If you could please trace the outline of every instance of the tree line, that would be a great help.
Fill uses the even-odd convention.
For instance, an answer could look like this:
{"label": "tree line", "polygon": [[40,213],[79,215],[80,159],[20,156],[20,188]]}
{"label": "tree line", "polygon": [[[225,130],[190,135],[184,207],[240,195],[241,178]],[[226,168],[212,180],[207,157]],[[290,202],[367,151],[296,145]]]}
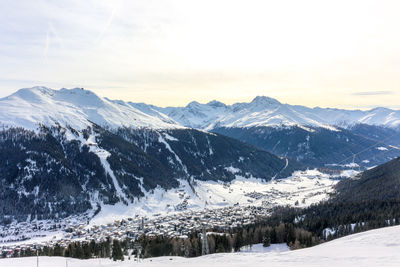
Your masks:
{"label": "tree line", "polygon": [[[202,245],[200,232],[193,232],[187,238],[158,236],[150,237],[143,235],[134,241],[128,238],[123,240],[112,239],[108,238],[104,241],[97,242],[93,240],[89,242],[81,241],[71,242],[68,246],[64,247],[57,243],[53,247],[45,246],[37,249],[38,256],[61,256],[81,259],[100,258],[110,258],[114,260],[123,260],[130,252],[137,253],[135,249],[139,246],[141,247],[140,256],[145,258],[163,256],[173,256],[194,257],[202,255]],[[291,223],[282,223],[276,226],[270,226],[263,223],[257,223],[244,227],[218,232],[214,229],[206,235],[210,253],[223,253],[238,252],[242,247],[260,243],[266,246],[277,243],[286,243],[291,249],[295,249],[307,247],[315,245],[319,243],[319,239],[309,231],[296,227]],[[16,257],[35,256],[36,252],[28,248],[12,255]]]}
{"label": "tree line", "polygon": [[[242,247],[260,243],[266,246],[278,243],[285,243],[292,249],[298,249],[313,246],[332,239],[354,233],[392,225],[398,225],[400,221],[400,200],[365,200],[346,202],[329,201],[316,204],[304,209],[289,207],[277,207],[271,215],[253,224],[223,231],[216,229],[210,229],[207,238],[210,253],[226,253],[239,251]],[[57,243],[52,247],[43,247],[38,250],[40,256],[62,256],[82,259],[95,258],[111,258],[115,260],[123,260],[124,256],[130,251],[136,254],[135,247],[141,246],[140,256],[145,258],[163,256],[176,256],[193,257],[200,256],[202,252],[202,245],[200,232],[194,232],[185,238],[174,238],[162,236],[149,237],[143,235],[134,241],[130,239],[118,240],[108,238],[104,241],[97,242],[93,240],[89,242],[72,242],[66,248]],[[32,256],[37,254],[33,251],[28,249],[15,254],[14,256]]]}

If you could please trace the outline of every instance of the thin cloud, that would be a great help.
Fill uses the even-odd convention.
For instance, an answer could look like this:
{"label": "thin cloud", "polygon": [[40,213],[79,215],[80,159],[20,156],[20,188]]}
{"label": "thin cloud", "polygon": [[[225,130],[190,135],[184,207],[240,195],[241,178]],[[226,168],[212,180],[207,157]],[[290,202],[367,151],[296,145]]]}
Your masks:
{"label": "thin cloud", "polygon": [[368,96],[385,95],[390,95],[395,93],[392,91],[364,91],[362,92],[358,92],[352,93],[352,95],[359,96]]}
{"label": "thin cloud", "polygon": [[47,30],[46,34],[46,38],[44,52],[44,61],[47,61],[48,50],[49,46],[49,30]]}
{"label": "thin cloud", "polygon": [[49,29],[51,33],[55,38],[61,48],[64,48],[64,43],[62,37],[61,39],[57,32],[57,31],[53,25],[52,22],[49,22]]}
{"label": "thin cloud", "polygon": [[104,35],[110,26],[113,20],[117,9],[117,5],[115,5],[107,21],[107,22],[101,31],[96,39],[95,43],[97,44],[102,40]]}

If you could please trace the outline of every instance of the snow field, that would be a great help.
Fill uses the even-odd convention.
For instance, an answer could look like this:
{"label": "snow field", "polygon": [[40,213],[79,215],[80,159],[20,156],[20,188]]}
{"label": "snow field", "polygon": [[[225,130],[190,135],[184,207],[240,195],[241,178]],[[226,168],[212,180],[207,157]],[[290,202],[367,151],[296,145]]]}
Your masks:
{"label": "snow field", "polygon": [[322,173],[316,170],[295,171],[292,176],[285,179],[278,180],[274,180],[266,182],[256,178],[246,178],[238,176],[234,180],[229,183],[218,182],[214,181],[196,181],[193,186],[194,192],[187,180],[179,180],[180,184],[179,188],[168,190],[157,187],[154,191],[145,192],[145,196],[126,206],[120,202],[115,205],[102,205],[100,213],[91,220],[90,225],[95,225],[111,223],[112,221],[137,216],[154,217],[154,214],[159,215],[165,215],[180,212],[174,208],[185,201],[188,210],[201,210],[205,208],[212,209],[236,205],[246,206],[247,205],[258,206],[295,205],[297,201],[299,207],[304,207],[320,201],[327,198],[329,193],[333,191],[333,187],[337,182],[337,180],[332,180],[331,176]]}
{"label": "snow field", "polygon": [[[339,266],[344,267],[361,266],[365,267],[374,266],[400,266],[400,226],[393,226],[369,231],[352,235],[334,240],[314,247],[292,251],[287,251],[282,244],[274,245],[264,251],[260,251],[261,244],[253,245],[254,251],[245,251],[237,253],[225,253],[208,255],[195,258],[164,257],[145,259],[138,263],[131,260],[126,260],[122,262],[114,262],[108,259],[94,259],[86,260],[68,259],[60,257],[39,257],[39,266],[44,267],[64,266],[73,267],[90,267],[105,266],[114,267],[137,266],[148,267],[153,266],[174,267],[189,266],[193,267],[214,266],[225,267],[246,266],[244,267],[257,266],[328,266]],[[36,266],[36,257],[30,257],[28,258],[20,258],[0,259],[0,266],[15,267]]]}

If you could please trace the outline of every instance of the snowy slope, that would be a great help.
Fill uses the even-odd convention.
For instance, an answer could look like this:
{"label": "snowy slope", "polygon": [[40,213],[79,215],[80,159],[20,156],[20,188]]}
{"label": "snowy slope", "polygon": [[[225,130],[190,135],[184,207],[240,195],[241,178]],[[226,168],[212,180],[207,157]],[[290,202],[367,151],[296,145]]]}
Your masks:
{"label": "snowy slope", "polygon": [[41,123],[49,126],[58,123],[64,126],[68,125],[75,129],[83,129],[92,124],[91,122],[95,123],[101,126],[116,127],[120,127],[124,126],[136,128],[143,127],[148,128],[159,129],[182,128],[175,122],[163,115],[156,116],[144,113],[130,104],[122,101],[113,101],[106,98],[102,98],[90,91],[84,90],[80,88],[55,90],[44,87],[34,87],[22,89],[7,97],[0,99],[0,125],[21,127],[34,130],[38,128],[38,124]]}
{"label": "snowy slope", "polygon": [[[221,267],[242,266],[336,266],[346,267],[348,266],[400,266],[400,255],[398,252],[400,248],[400,226],[393,226],[369,231],[352,235],[331,241],[314,247],[292,251],[287,251],[280,249],[272,249],[265,252],[246,252],[213,254],[196,258],[164,257],[154,258],[142,260],[139,264],[129,260],[122,262],[113,262],[108,259],[97,259],[85,260],[69,259],[58,257],[39,257],[40,266],[73,266],[77,267],[106,266],[120,267],[137,265],[145,267],[156,266],[174,267],[187,266],[197,267],[204,266],[219,266]],[[20,258],[0,259],[0,265],[11,267],[35,266],[36,262],[35,256],[28,258]]]}
{"label": "snowy slope", "polygon": [[24,88],[7,97],[0,99],[0,125],[11,126],[18,126],[30,129],[36,129],[39,123],[50,125],[59,123],[63,125],[67,124],[77,129],[82,129],[90,125],[90,121],[102,126],[107,126],[112,128],[124,126],[133,127],[143,127],[155,129],[162,129],[186,127],[208,130],[220,127],[286,126],[307,126],[322,127],[335,130],[334,126],[346,126],[361,123],[396,128],[400,127],[400,110],[393,110],[385,108],[377,108],[365,111],[324,108],[310,108],[302,106],[283,104],[275,99],[263,96],[257,96],[251,103],[236,103],[230,106],[214,100],[204,105],[194,101],[184,107],[172,107],[162,108],[142,103],[125,102],[120,100],[111,100],[107,98],[102,98],[90,91],[79,88],[55,90],[44,87]]}
{"label": "snowy slope", "polygon": [[383,108],[377,108],[365,111],[357,110],[350,110],[326,108],[310,108],[303,106],[283,104],[276,100],[265,96],[259,96],[249,103],[237,103],[229,106],[217,101],[213,101],[206,104],[201,104],[197,102],[192,102],[185,107],[175,107],[159,108],[153,107],[153,109],[157,109],[176,121],[185,126],[209,130],[214,128],[223,127],[243,127],[266,126],[291,126],[295,125],[321,127],[335,130],[333,126],[346,126],[361,123],[396,128],[400,126],[400,111]]}

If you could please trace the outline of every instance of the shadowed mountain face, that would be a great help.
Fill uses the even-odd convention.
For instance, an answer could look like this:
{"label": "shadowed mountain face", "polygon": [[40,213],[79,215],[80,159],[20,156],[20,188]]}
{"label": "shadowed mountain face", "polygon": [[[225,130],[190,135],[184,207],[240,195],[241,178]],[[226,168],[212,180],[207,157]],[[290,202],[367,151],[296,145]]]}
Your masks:
{"label": "shadowed mountain face", "polygon": [[354,202],[358,201],[381,200],[400,200],[400,157],[386,163],[366,171],[365,171],[353,179],[347,179],[338,183],[337,190],[339,193],[336,198],[341,201],[352,201]]}
{"label": "shadowed mountain face", "polygon": [[128,204],[145,193],[159,186],[165,189],[177,187],[180,179],[192,182],[196,180],[209,180],[229,182],[237,175],[245,177],[255,177],[269,180],[273,177],[278,178],[287,177],[295,170],[304,168],[301,164],[283,159],[254,147],[224,136],[188,129],[157,130],[121,128],[113,130],[107,130],[96,125],[80,131],[72,128],[42,126],[38,133],[19,128],[13,128],[0,132],[0,201],[0,218],[25,220],[29,217],[38,219],[59,218],[95,210],[99,204],[113,204],[119,202]]}
{"label": "shadowed mountain face", "polygon": [[162,108],[142,103],[133,103],[99,97],[92,92],[81,88],[54,90],[43,87],[35,87],[20,90],[8,97],[0,99],[0,125],[36,130],[40,123],[49,126],[60,125],[64,127],[68,125],[78,130],[97,125],[107,128],[114,129],[127,127],[136,129],[145,128],[157,130],[168,129],[186,129],[190,127],[216,132],[242,141],[274,154],[292,158],[314,167],[345,167],[350,164],[361,169],[381,164],[400,155],[400,133],[398,129],[400,122],[400,111],[383,108],[376,108],[368,111],[314,108],[284,104],[269,97],[259,96],[249,103],[237,103],[229,106],[215,100],[203,105],[194,101],[184,107],[174,107]]}
{"label": "shadowed mountain face", "polygon": [[[317,167],[342,168],[357,167],[366,168],[384,163],[400,155],[400,132],[390,129],[377,126],[362,125],[358,125],[351,128],[345,129],[339,128],[338,132],[323,128],[285,127],[278,128],[274,127],[231,128],[218,128],[213,130],[214,132],[228,136],[253,145],[266,151],[279,155],[295,159],[309,165]],[[358,165],[352,166],[348,165],[354,162]]]}

